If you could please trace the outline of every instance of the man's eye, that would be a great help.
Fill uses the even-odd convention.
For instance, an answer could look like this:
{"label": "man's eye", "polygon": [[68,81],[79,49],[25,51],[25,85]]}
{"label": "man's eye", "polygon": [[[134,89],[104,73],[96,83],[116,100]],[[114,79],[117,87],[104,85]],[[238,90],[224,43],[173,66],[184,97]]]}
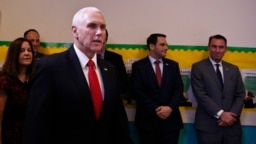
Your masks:
{"label": "man's eye", "polygon": [[100,26],[102,30],[105,30],[106,29],[106,25],[102,25]]}
{"label": "man's eye", "polygon": [[89,24],[88,27],[94,29],[96,28],[96,24]]}

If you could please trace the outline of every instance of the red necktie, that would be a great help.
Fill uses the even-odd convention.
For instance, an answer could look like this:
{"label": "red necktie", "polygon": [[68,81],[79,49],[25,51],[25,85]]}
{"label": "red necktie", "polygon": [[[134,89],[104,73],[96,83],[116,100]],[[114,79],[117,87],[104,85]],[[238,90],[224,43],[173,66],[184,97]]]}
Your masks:
{"label": "red necktie", "polygon": [[89,66],[88,74],[90,89],[93,102],[95,114],[97,120],[99,119],[100,115],[100,113],[102,105],[102,96],[100,87],[98,78],[96,73],[95,70],[94,62],[92,60],[88,60],[90,61],[87,63],[88,68]]}
{"label": "red necktie", "polygon": [[162,80],[161,76],[161,72],[159,64],[160,62],[161,61],[157,60],[153,63],[155,63],[155,72],[159,86],[161,86],[161,78]]}

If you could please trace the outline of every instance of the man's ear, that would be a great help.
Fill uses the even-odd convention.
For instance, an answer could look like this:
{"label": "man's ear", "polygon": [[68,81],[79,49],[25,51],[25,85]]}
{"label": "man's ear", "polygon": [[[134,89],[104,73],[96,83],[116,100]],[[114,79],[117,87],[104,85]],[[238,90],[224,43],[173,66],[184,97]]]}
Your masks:
{"label": "man's ear", "polygon": [[154,49],[155,44],[154,46],[154,44],[149,44],[149,48],[150,50]]}
{"label": "man's ear", "polygon": [[71,31],[72,29],[73,36],[76,38],[78,38],[77,27],[76,26],[72,26]]}

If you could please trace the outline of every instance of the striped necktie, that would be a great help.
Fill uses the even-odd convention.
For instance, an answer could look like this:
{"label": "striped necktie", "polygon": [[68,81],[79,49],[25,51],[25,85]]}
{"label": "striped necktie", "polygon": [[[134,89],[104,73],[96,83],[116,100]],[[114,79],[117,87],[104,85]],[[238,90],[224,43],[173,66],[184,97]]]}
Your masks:
{"label": "striped necktie", "polygon": [[162,77],[161,74],[160,65],[159,67],[160,62],[161,61],[157,60],[153,63],[155,63],[155,72],[157,79],[159,87],[160,85],[161,87],[161,81]]}

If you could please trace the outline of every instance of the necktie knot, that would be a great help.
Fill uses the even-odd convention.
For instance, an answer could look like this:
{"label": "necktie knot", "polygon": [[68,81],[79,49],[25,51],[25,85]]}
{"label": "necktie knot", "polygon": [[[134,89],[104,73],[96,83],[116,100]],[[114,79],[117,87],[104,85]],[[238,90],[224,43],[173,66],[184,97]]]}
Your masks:
{"label": "necktie knot", "polygon": [[88,67],[90,68],[94,68],[95,65],[93,61],[91,60],[89,60],[87,64]]}
{"label": "necktie knot", "polygon": [[220,65],[221,64],[216,63],[218,64],[215,64],[218,69]]}
{"label": "necktie knot", "polygon": [[154,63],[157,65],[161,64],[160,63],[160,60],[156,60]]}

